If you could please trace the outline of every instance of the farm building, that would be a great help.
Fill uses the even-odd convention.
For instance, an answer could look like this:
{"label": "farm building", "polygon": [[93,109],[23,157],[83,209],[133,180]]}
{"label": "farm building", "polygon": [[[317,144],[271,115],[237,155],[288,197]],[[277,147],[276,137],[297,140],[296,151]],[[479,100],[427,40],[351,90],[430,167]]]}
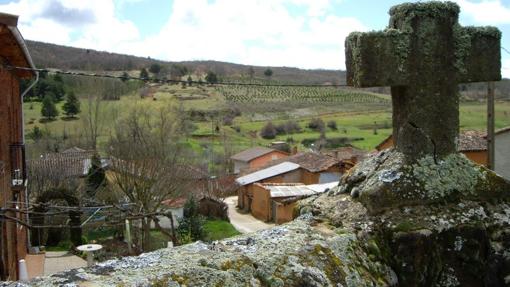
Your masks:
{"label": "farm building", "polygon": [[0,269],[0,277],[4,280],[18,280],[18,261],[26,257],[28,246],[28,233],[26,227],[13,221],[18,220],[24,222],[28,221],[23,214],[12,211],[18,208],[26,206],[28,199],[26,187],[27,182],[26,171],[23,123],[22,98],[25,91],[20,91],[20,79],[30,79],[36,76],[36,73],[30,70],[11,69],[7,66],[13,66],[27,68],[35,68],[33,64],[24,40],[17,28],[18,16],[0,13],[0,55],[2,62],[0,69],[0,88],[2,92],[0,96],[1,100],[0,109],[0,201],[1,207],[9,209],[2,215],[12,220],[1,220],[0,237],[0,248],[1,252]]}
{"label": "farm building", "polygon": [[242,170],[257,168],[263,166],[267,164],[271,161],[280,159],[284,158],[288,156],[288,154],[282,151],[270,148],[262,147],[254,147],[236,154],[231,157],[234,163],[234,173],[239,174]]}
{"label": "farm building", "polygon": [[338,181],[323,184],[305,185],[301,183],[286,183],[282,184],[274,183],[255,183],[253,187],[253,191],[252,212],[253,216],[260,220],[267,221],[273,221],[277,224],[282,224],[293,220],[295,216],[294,211],[295,204],[297,200],[313,195],[322,193],[338,185]]}
{"label": "farm building", "polygon": [[[474,162],[480,165],[487,166],[488,160],[487,145],[486,134],[481,132],[475,131],[465,131],[459,134],[458,145],[458,151],[464,154],[468,158]],[[375,147],[379,151],[393,147],[394,142],[392,134]]]}
{"label": "farm building", "polygon": [[[339,181],[342,174],[352,166],[350,165],[345,165],[338,159],[325,155],[310,152],[293,155],[284,159],[271,162],[268,166],[252,171],[236,180],[240,187],[238,190],[238,204],[241,209],[247,212],[252,211],[255,190],[254,183],[277,183],[281,184],[290,183],[301,183],[305,185],[319,184],[335,182]],[[261,211],[253,211],[253,213],[261,213]],[[256,204],[255,208],[258,208]]]}
{"label": "farm building", "polygon": [[510,127],[506,127],[495,132],[495,172],[507,179],[510,180]]}

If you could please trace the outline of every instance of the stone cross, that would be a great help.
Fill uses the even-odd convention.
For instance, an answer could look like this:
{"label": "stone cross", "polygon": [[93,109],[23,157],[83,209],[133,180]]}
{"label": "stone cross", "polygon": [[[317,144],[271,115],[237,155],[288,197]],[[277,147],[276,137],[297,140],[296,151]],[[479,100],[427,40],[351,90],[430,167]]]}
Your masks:
{"label": "stone cross", "polygon": [[501,79],[500,41],[502,33],[495,27],[461,27],[458,23],[459,6],[451,2],[435,2],[408,3],[391,7],[389,27],[385,31],[364,33],[353,32],[346,40],[346,52],[347,84],[358,87],[391,86],[393,113],[393,136],[396,148],[403,153],[408,161],[414,161],[427,155],[432,155],[436,158],[441,158],[456,152],[459,129],[459,110],[458,83],[496,81]]}

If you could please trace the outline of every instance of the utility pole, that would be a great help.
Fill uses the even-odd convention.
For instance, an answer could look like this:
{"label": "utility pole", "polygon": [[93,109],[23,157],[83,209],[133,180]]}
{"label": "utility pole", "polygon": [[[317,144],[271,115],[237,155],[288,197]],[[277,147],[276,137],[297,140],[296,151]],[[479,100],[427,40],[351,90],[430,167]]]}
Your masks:
{"label": "utility pole", "polygon": [[495,101],[494,97],[495,87],[494,82],[488,82],[487,96],[487,142],[488,160],[487,164],[489,169],[494,170],[495,166],[495,140],[494,136],[495,130]]}

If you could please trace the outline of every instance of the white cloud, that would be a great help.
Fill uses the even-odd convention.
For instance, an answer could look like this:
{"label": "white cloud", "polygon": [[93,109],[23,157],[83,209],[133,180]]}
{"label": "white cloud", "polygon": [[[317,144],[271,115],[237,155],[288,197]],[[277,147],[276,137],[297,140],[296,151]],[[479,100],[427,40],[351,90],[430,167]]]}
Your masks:
{"label": "white cloud", "polygon": [[461,13],[464,13],[468,15],[478,24],[490,25],[505,24],[510,24],[510,7],[504,5],[501,0],[483,0],[480,2],[474,2],[466,0],[455,0],[460,5],[461,9]]}
{"label": "white cloud", "polygon": [[[269,66],[295,66],[303,68],[345,68],[344,39],[351,31],[364,31],[368,29],[356,18],[341,18],[329,14],[331,4],[340,0],[208,0],[175,0],[167,23],[153,36],[141,37],[137,28],[132,22],[119,19],[116,14],[118,6],[129,1],[143,1],[141,0],[96,0],[80,1],[74,0],[22,0],[8,4],[0,5],[0,11],[8,12],[20,15],[20,29],[25,38],[59,44],[145,56],[167,60],[191,60],[195,59],[227,61],[247,64]],[[289,11],[289,6],[296,6],[305,12],[301,15],[292,15]]]}
{"label": "white cloud", "polygon": [[510,60],[508,57],[507,59],[503,59],[502,64],[502,77],[505,78],[510,79]]}
{"label": "white cloud", "polygon": [[115,8],[113,0],[89,0],[85,1],[67,0],[21,0],[0,6],[0,11],[20,15],[19,28],[24,37],[28,39],[73,46],[103,50],[115,51],[119,45],[127,44],[131,42],[141,40],[138,30],[134,24],[128,21],[118,19],[115,14]]}
{"label": "white cloud", "polygon": [[[238,1],[232,0],[175,0],[169,20],[159,34],[146,40],[142,46],[132,48],[139,53],[145,50],[146,55],[153,55],[160,58],[175,60],[210,59],[257,65],[278,66],[282,65],[306,68],[345,68],[344,59],[344,38],[352,31],[363,31],[368,29],[355,18],[341,18],[325,14],[324,6],[330,5],[328,1],[286,0],[269,1],[253,0]],[[287,5],[300,5],[306,8],[306,15],[293,16],[288,12]],[[317,17],[310,15],[322,15]]]}

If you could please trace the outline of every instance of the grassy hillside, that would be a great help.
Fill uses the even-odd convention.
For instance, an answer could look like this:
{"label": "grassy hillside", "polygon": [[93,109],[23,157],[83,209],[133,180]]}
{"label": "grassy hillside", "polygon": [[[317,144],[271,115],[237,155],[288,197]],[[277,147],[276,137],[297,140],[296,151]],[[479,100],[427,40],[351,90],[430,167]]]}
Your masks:
{"label": "grassy hillside", "polygon": [[[119,100],[102,101],[101,108],[104,114],[104,125],[99,136],[99,148],[104,151],[116,120],[122,117],[130,105],[144,104],[154,108],[169,105],[180,105],[187,113],[195,128],[185,142],[199,154],[204,155],[212,150],[218,154],[224,153],[227,147],[231,154],[254,145],[266,145],[275,140],[289,141],[303,150],[308,148],[302,143],[307,140],[317,140],[320,136],[319,132],[308,128],[308,123],[314,118],[321,118],[325,123],[336,121],[337,129],[326,128],[325,137],[351,140],[353,145],[369,151],[391,133],[391,104],[388,96],[349,90],[326,88],[293,88],[241,87],[236,86],[222,87],[196,86],[184,88],[180,85],[151,86],[149,93],[142,99],[137,91],[121,96]],[[39,102],[25,103],[26,133],[30,134],[36,126],[59,140],[60,148],[83,144],[84,113],[88,110],[88,99],[81,97],[82,111],[79,119],[70,120],[59,118],[55,121],[43,122],[40,115],[41,106]],[[485,119],[486,107],[484,102],[473,101],[461,103],[461,129],[485,130]],[[291,121],[298,124],[302,131],[279,135],[274,139],[263,139],[259,132],[268,121],[278,125]],[[510,126],[510,103],[499,101],[496,106],[496,128]],[[62,110],[62,102],[58,107]]]}

